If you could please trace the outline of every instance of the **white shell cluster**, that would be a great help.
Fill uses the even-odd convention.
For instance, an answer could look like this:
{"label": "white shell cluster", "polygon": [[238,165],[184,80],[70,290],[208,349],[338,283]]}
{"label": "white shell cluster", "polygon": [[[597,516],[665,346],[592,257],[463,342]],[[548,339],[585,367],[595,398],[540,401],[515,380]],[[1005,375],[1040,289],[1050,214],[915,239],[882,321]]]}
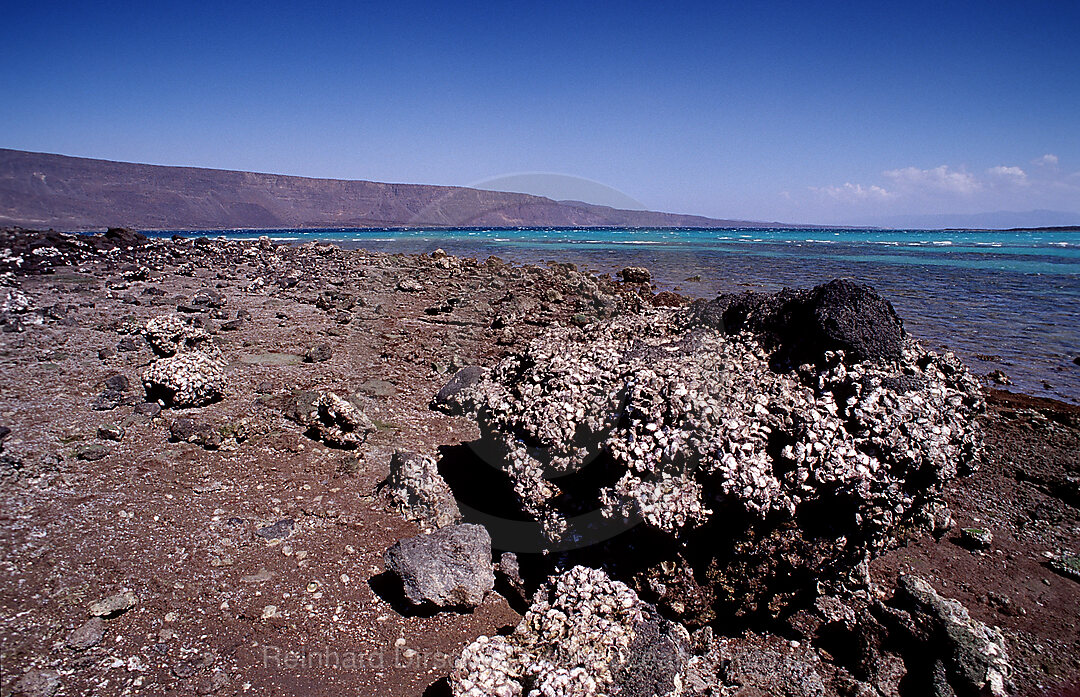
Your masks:
{"label": "white shell cluster", "polygon": [[201,342],[211,338],[205,330],[195,327],[177,315],[173,314],[162,314],[147,321],[144,331],[147,340],[155,352],[163,356],[171,356],[186,348],[192,347]]}
{"label": "white shell cluster", "polygon": [[553,542],[566,532],[567,520],[557,507],[560,474],[579,468],[603,452],[625,469],[620,480],[596,493],[606,515],[639,516],[646,524],[674,535],[708,521],[716,503],[736,503],[760,518],[794,516],[801,505],[826,495],[857,501],[860,519],[873,548],[884,543],[895,524],[912,518],[935,499],[941,483],[975,462],[978,446],[977,424],[971,418],[983,408],[977,382],[952,353],[938,356],[906,338],[902,359],[891,363],[847,363],[842,352],[829,352],[823,364],[779,373],[770,367],[769,356],[749,333],[731,335],[709,328],[685,328],[677,311],[658,310],[591,326],[584,331],[561,328],[535,340],[520,354],[506,358],[460,399],[489,441],[502,447],[503,463],[525,510],[541,521]]}
{"label": "white shell cluster", "polygon": [[355,448],[364,443],[368,435],[375,430],[375,426],[363,411],[333,392],[327,391],[319,394],[312,404],[311,411],[300,415],[300,419],[303,424],[316,432],[318,438],[329,445],[346,448]]}
{"label": "white shell cluster", "polygon": [[635,593],[623,583],[611,580],[603,571],[577,566],[549,580],[548,586],[538,591],[528,612],[511,636],[481,637],[467,646],[457,660],[450,679],[454,694],[460,697],[514,697],[525,694],[529,697],[582,697],[604,694],[612,682],[612,668],[623,661],[642,616],[642,604]]}
{"label": "white shell cluster", "polygon": [[217,399],[224,393],[226,382],[223,361],[201,352],[193,351],[155,361],[142,375],[144,384],[148,391],[163,391],[167,393],[172,406],[183,407],[203,406]]}

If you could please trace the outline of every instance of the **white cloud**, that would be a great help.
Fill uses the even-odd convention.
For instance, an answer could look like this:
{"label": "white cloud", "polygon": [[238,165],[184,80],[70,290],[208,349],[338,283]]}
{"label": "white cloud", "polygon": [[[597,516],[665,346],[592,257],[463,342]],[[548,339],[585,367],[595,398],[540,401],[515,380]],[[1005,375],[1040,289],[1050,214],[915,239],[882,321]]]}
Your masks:
{"label": "white cloud", "polygon": [[894,181],[897,185],[910,190],[927,191],[960,194],[971,194],[979,191],[982,187],[981,183],[971,173],[961,170],[951,170],[946,164],[932,169],[922,169],[911,167],[886,171],[882,174]]}
{"label": "white cloud", "polygon": [[1019,184],[1026,183],[1027,179],[1027,175],[1023,169],[1017,166],[996,166],[987,170],[988,173],[996,177],[1002,178]]}
{"label": "white cloud", "polygon": [[1032,164],[1043,166],[1056,166],[1060,160],[1056,155],[1048,153],[1032,161]]}
{"label": "white cloud", "polygon": [[883,200],[893,195],[885,189],[876,185],[864,186],[848,182],[841,186],[810,187],[811,191],[839,200]]}

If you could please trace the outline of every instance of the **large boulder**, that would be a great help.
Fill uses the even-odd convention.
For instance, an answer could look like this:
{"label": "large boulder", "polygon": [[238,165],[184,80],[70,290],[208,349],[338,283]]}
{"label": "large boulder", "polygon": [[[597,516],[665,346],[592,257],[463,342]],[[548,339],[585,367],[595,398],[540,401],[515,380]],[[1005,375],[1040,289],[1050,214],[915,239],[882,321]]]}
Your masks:
{"label": "large boulder", "polygon": [[203,406],[220,399],[225,391],[226,382],[223,361],[201,352],[195,351],[157,360],[143,373],[143,380],[148,396],[152,401],[159,398],[168,405],[181,408]]}
{"label": "large boulder", "polygon": [[[776,324],[744,318],[741,331],[711,325],[700,307],[683,310],[655,309],[581,329],[557,328],[501,362],[455,398],[480,426],[481,440],[472,449],[503,482],[498,503],[535,522],[549,550],[580,550],[584,559],[609,554],[611,571],[651,601],[691,623],[711,622],[718,614],[777,613],[792,602],[811,601],[819,591],[854,589],[867,584],[867,561],[928,522],[940,508],[944,483],[975,464],[980,440],[975,415],[983,408],[978,382],[953,355],[928,352],[910,337],[903,337],[898,358],[888,352],[863,361],[819,342],[811,345],[824,351],[816,362],[776,360],[796,334],[771,334]],[[846,291],[844,284],[797,293],[803,306],[822,308],[821,317],[843,317],[832,297],[855,298],[881,310],[867,290]],[[792,306],[780,296],[767,302]]]}
{"label": "large boulder", "polygon": [[439,608],[472,608],[482,603],[485,594],[494,588],[494,573],[491,554],[491,537],[484,527],[472,524],[460,524],[399,541],[385,553],[385,568],[400,579],[406,599],[415,606],[433,606]]}
{"label": "large boulder", "polygon": [[844,279],[838,279],[808,290],[785,290],[774,294],[748,293],[722,295],[713,300],[693,303],[691,314],[693,323],[722,329],[729,332],[751,331],[765,347],[778,350],[778,357],[794,364],[821,361],[828,351],[844,351],[850,360],[901,360],[904,334],[903,324],[890,303],[869,286]]}
{"label": "large boulder", "polygon": [[431,457],[405,451],[396,451],[391,457],[389,474],[380,487],[393,505],[408,519],[416,522],[427,531],[444,527],[460,522],[462,517],[452,493],[446,482],[439,473],[437,463]]}

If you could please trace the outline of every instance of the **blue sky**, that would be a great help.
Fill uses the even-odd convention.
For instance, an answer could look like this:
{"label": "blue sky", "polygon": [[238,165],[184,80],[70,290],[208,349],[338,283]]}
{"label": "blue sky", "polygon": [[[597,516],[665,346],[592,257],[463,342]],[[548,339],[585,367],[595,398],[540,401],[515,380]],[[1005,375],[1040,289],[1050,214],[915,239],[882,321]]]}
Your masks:
{"label": "blue sky", "polygon": [[[0,12],[5,49],[0,65],[0,146],[118,160],[402,182],[483,185],[516,174],[551,173],[603,184],[650,208],[736,218],[814,222],[869,222],[895,215],[1039,209],[1080,210],[1080,2],[727,3],[539,3],[445,4],[344,2],[313,7],[277,1],[200,4],[7,2]],[[543,194],[543,175],[510,180],[531,182]]]}

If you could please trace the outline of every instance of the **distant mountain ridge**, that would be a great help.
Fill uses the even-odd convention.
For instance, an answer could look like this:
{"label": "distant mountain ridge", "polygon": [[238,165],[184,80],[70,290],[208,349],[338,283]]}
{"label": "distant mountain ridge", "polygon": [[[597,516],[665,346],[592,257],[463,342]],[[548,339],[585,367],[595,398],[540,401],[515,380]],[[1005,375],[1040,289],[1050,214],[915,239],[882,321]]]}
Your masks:
{"label": "distant mountain ridge", "polygon": [[458,187],[311,178],[237,171],[127,163],[5,149],[0,149],[0,225],[67,230],[90,230],[113,226],[165,230],[254,228],[524,226],[725,227],[795,227],[788,225],[616,208],[572,201],[558,201],[538,196]]}
{"label": "distant mountain ridge", "polygon": [[893,216],[861,221],[876,226],[893,228],[930,229],[1024,229],[1080,226],[1080,213],[1075,213],[1040,209],[1028,211],[1000,211],[966,214],[933,214]]}

